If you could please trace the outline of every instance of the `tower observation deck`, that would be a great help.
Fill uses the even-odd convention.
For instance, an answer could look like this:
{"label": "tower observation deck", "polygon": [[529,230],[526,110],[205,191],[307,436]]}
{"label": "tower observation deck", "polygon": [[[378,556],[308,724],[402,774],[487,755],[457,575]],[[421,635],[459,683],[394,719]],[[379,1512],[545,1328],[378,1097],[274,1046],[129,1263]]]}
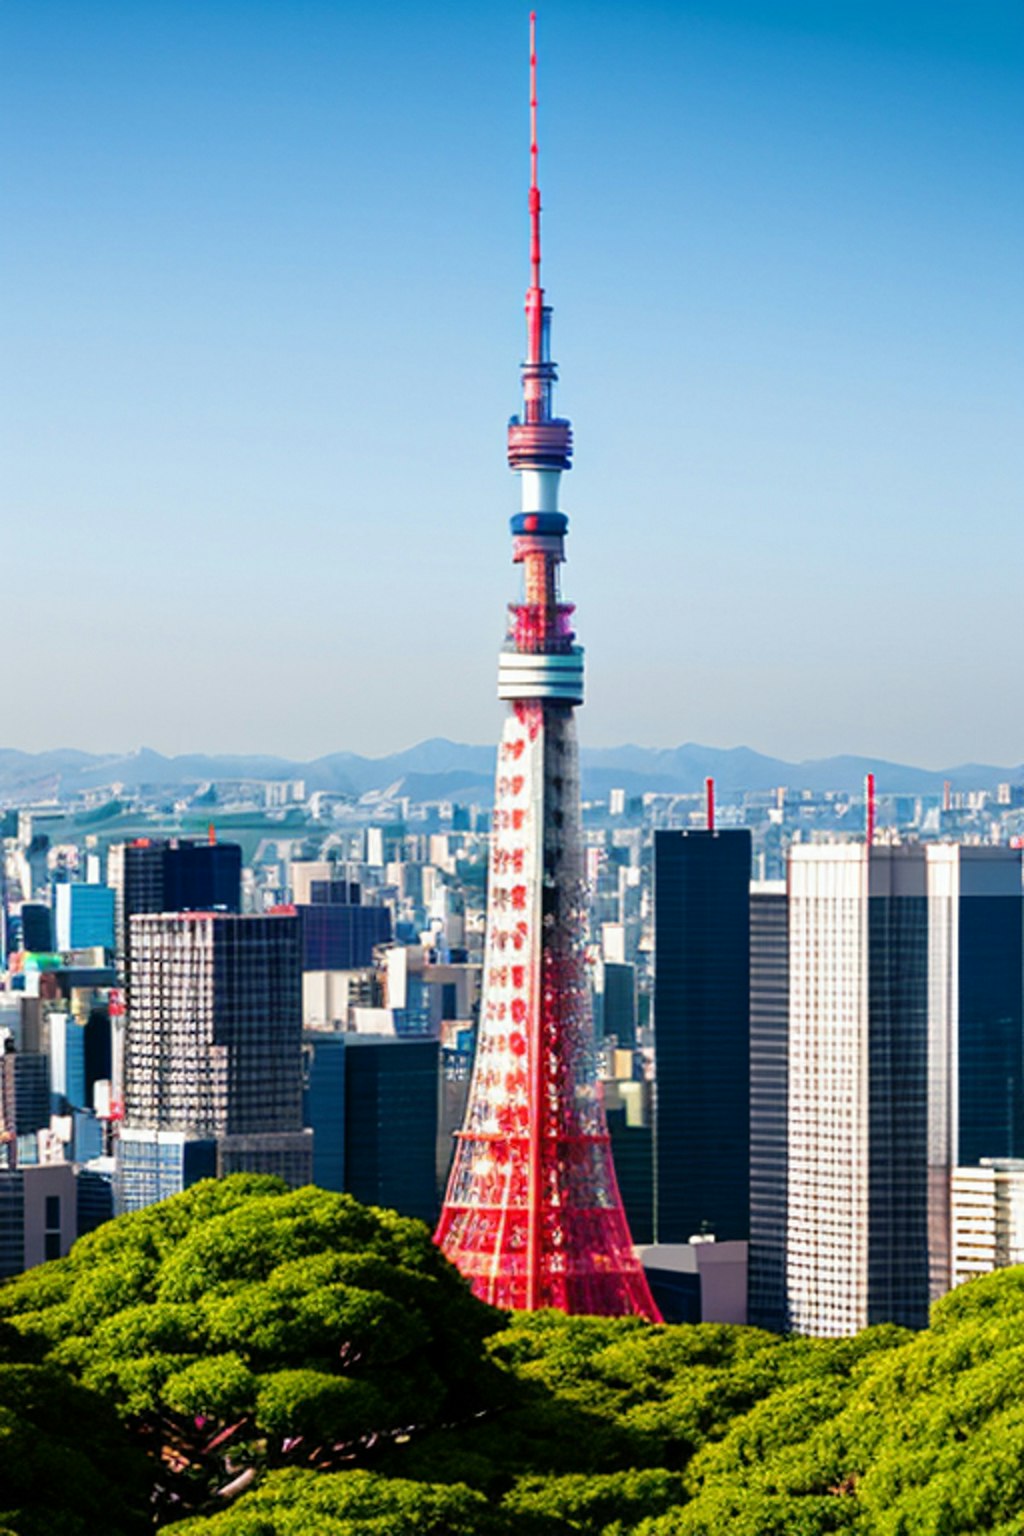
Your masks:
{"label": "tower observation deck", "polygon": [[579,772],[574,710],[583,700],[583,653],[572,630],[573,606],[561,601],[558,578],[569,520],[559,509],[560,476],[571,467],[571,423],[552,414],[556,368],[550,357],[550,318],[540,279],[540,194],[538,181],[535,16],[530,17],[530,285],[526,294],[527,354],[522,369],[524,411],[508,425],[508,459],[521,484],[521,510],[511,521],[514,563],[523,568],[523,598],[510,606],[507,638],[499,660],[498,694],[510,705],[499,748],[489,874],[483,998],[472,1082],[436,1239],[482,1299],[505,1309],[554,1307],[570,1313],[659,1316],[634,1251],[614,1172],[600,1084],[596,1081],[590,1000],[583,949],[586,901],[580,816]]}

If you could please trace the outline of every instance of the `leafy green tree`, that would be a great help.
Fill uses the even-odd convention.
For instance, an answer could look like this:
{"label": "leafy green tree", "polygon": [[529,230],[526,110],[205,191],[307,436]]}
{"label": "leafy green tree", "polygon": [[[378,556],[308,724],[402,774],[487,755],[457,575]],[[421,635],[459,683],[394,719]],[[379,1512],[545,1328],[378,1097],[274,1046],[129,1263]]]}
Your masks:
{"label": "leafy green tree", "polygon": [[566,1528],[583,1536],[600,1536],[613,1529],[628,1531],[646,1516],[667,1511],[684,1502],[686,1496],[682,1476],[661,1469],[636,1469],[619,1473],[520,1478],[502,1500],[502,1508],[507,1512],[524,1517],[529,1529],[541,1528],[545,1520],[553,1524],[561,1521]]}
{"label": "leafy green tree", "polygon": [[1011,1270],[968,1284],[939,1303],[927,1332],[874,1327],[847,1341],[782,1338],[742,1327],[651,1327],[635,1319],[567,1318],[555,1312],[508,1318],[476,1302],[420,1225],[314,1189],[291,1193],[275,1180],[237,1178],[210,1184],[93,1232],[67,1256],[0,1289],[0,1534],[134,1536],[139,1524],[136,1444],[148,1450],[158,1518],[188,1536],[649,1536],[1019,1536],[1024,1527],[1024,1271]]}
{"label": "leafy green tree", "polygon": [[858,1512],[852,1500],[828,1496],[796,1497],[716,1488],[692,1503],[666,1514],[642,1521],[634,1528],[636,1536],[804,1536],[829,1536],[856,1528]]}
{"label": "leafy green tree", "polygon": [[543,1520],[533,1525],[491,1506],[483,1495],[461,1485],[436,1485],[382,1477],[363,1471],[323,1474],[291,1470],[272,1474],[260,1488],[241,1497],[228,1512],[189,1520],[168,1527],[167,1536],[550,1536],[562,1536],[564,1525],[554,1530]]}
{"label": "leafy green tree", "polygon": [[68,1381],[63,1371],[33,1362],[31,1356],[37,1352],[14,1330],[0,1323],[0,1536],[50,1536],[57,1530],[64,1536],[89,1536],[101,1529],[113,1536],[139,1536],[150,1527],[145,1503],[150,1480],[145,1458],[128,1443],[109,1404],[95,1394]]}
{"label": "leafy green tree", "polygon": [[480,1413],[507,1391],[507,1379],[485,1354],[485,1338],[502,1325],[502,1315],[476,1301],[420,1224],[314,1188],[291,1192],[278,1180],[240,1176],[197,1185],[179,1197],[109,1223],[77,1242],[66,1259],[31,1272],[0,1291],[0,1311],[27,1343],[113,1403],[135,1436],[165,1468],[161,1492],[167,1508],[196,1506],[219,1488],[235,1486],[245,1469],[299,1462],[323,1469],[360,1459],[381,1443]]}

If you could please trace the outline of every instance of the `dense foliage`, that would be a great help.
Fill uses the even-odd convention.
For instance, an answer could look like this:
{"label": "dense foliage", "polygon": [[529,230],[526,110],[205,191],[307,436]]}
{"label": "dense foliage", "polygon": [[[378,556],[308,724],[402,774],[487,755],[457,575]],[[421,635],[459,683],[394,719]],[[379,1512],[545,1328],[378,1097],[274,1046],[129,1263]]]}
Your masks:
{"label": "dense foliage", "polygon": [[59,1529],[63,1536],[89,1536],[107,1524],[125,1536],[144,1533],[150,1526],[145,1514],[150,1476],[145,1458],[128,1443],[109,1404],[100,1396],[68,1380],[65,1372],[37,1361],[40,1351],[13,1329],[0,1322],[0,1534],[15,1530],[19,1536],[50,1536]]}
{"label": "dense foliage", "polygon": [[67,1258],[35,1269],[0,1291],[0,1311],[25,1339],[44,1351],[50,1368],[62,1368],[113,1404],[131,1433],[159,1465],[157,1500],[168,1513],[203,1504],[211,1491],[244,1488],[263,1467],[297,1462],[322,1468],[350,1463],[375,1442],[487,1408],[500,1374],[482,1358],[483,1339],[502,1319],[472,1298],[419,1223],[362,1207],[351,1198],[310,1188],[292,1194],[276,1179],[238,1176],[198,1185],[179,1197],[105,1225],[80,1240]]}
{"label": "dense foliage", "polygon": [[0,1289],[0,1381],[0,1533],[132,1536],[140,1527],[134,1444],[147,1449],[157,1517],[168,1536],[648,1536],[974,1536],[1017,1536],[1024,1527],[1024,1269],[1005,1271],[958,1289],[939,1304],[925,1334],[876,1327],[851,1340],[811,1341],[728,1327],[653,1328],[634,1320],[567,1319],[553,1313],[508,1319],[476,1304],[418,1224],[313,1189],[291,1194],[273,1180],[249,1178],[214,1183],[90,1234],[71,1254]]}

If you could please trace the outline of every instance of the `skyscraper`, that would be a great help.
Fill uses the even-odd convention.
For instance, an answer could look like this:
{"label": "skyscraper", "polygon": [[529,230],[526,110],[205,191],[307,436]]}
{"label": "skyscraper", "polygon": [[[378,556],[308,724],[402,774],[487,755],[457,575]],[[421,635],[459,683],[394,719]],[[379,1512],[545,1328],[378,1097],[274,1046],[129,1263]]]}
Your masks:
{"label": "skyscraper", "polygon": [[920,845],[897,847],[844,844],[793,847],[789,867],[790,976],[788,1074],[786,1277],[787,1324],[799,1333],[845,1336],[873,1323],[892,1322],[916,1328],[926,1325],[929,1299],[928,1192],[929,1020],[928,906],[925,849]]}
{"label": "skyscraper", "polygon": [[929,933],[929,1236],[932,1297],[943,1294],[952,1284],[950,1181],[955,1167],[978,1164],[982,1159],[1010,1160],[1024,1157],[1024,906],[1021,849],[942,844],[927,846]]}
{"label": "skyscraper", "polygon": [[750,929],[749,898],[751,839],[747,830],[715,831],[656,831],[654,860],[655,960],[654,1017],[656,1072],[655,1113],[655,1231],[658,1243],[683,1243],[700,1234],[714,1235],[718,1240],[746,1240],[749,1235],[749,1157]]}
{"label": "skyscraper", "polygon": [[26,1154],[35,1161],[35,1135],[48,1126],[50,1118],[49,1059],[47,1053],[28,1050],[16,1051],[9,1047],[0,1056],[0,1167],[16,1167]]}
{"label": "skyscraper", "polygon": [[305,1036],[306,1071],[305,1118],[314,1133],[314,1178],[320,1187],[351,1193],[363,1203],[391,1207],[403,1215],[433,1223],[438,1213],[436,1154],[440,1084],[439,1043],[435,1040],[411,1040],[341,1031],[311,1030]]}
{"label": "skyscraper", "polygon": [[[783,1038],[764,965],[753,1075],[751,1321],[810,1332],[847,1334],[869,1322],[890,1320],[923,1327],[928,1305],[955,1281],[950,1183],[955,1169],[988,1158],[1013,1159],[1021,1148],[1024,907],[1019,849],[920,843],[903,847],[844,845],[795,848],[791,855],[789,885],[790,989],[788,1028]],[[781,1079],[786,1078],[784,1127],[778,1113]]]}
{"label": "skyscraper", "polygon": [[748,1318],[751,1324],[781,1332],[785,1330],[785,1250],[788,1178],[787,1173],[789,982],[788,903],[786,881],[755,881],[750,891],[750,1237],[748,1271]]}
{"label": "skyscraper", "polygon": [[391,942],[392,934],[391,913],[384,907],[335,902],[315,902],[290,908],[298,916],[302,938],[302,969],[314,972],[361,969],[372,965],[374,947]]}
{"label": "skyscraper", "polygon": [[592,1026],[583,950],[585,894],[574,709],[583,699],[583,657],[572,630],[572,606],[561,601],[557,582],[569,519],[559,510],[559,477],[571,464],[571,427],[552,410],[556,369],[550,355],[550,315],[540,281],[540,196],[537,173],[535,22],[531,16],[530,101],[531,126],[530,231],[531,282],[526,296],[527,358],[522,370],[525,410],[508,426],[508,463],[520,476],[522,511],[512,519],[513,559],[524,571],[524,598],[511,606],[508,636],[499,661],[499,697],[510,705],[499,750],[490,862],[483,1004],[466,1120],[458,1140],[436,1240],[481,1297],[499,1306],[532,1309],[551,1305],[569,1312],[658,1316],[632,1245],[616,1182],[603,1106],[594,1072]]}
{"label": "skyscraper", "polygon": [[98,947],[110,951],[114,950],[115,893],[109,886],[79,882],[57,883],[53,888],[53,905],[56,949],[63,952]]}
{"label": "skyscraper", "polygon": [[111,846],[107,873],[115,894],[115,929],[118,958],[126,977],[130,973],[129,924],[134,914],[188,911],[210,911],[239,912],[241,903],[241,848],[233,843],[199,842],[187,839],[157,840],[143,838]]}
{"label": "skyscraper", "polygon": [[277,1173],[296,1187],[310,1180],[312,1168],[312,1137],[302,1129],[300,932],[296,917],[205,914],[135,915],[131,925],[133,997],[125,1050],[125,1120],[117,1150],[119,1209],[143,1206],[204,1174],[244,1171]]}

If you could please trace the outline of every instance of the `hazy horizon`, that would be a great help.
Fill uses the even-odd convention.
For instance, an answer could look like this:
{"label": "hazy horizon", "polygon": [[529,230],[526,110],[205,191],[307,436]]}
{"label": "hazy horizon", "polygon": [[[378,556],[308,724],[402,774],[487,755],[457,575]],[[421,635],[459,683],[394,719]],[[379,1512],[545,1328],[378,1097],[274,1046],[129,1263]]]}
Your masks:
{"label": "hazy horizon", "polygon": [[[166,752],[146,742],[125,748],[87,749],[69,743],[38,749],[0,744],[0,753],[11,752],[34,756],[74,753],[116,760],[152,752],[167,759],[194,758],[274,759],[299,766],[330,757],[349,755],[370,761],[402,756],[432,744],[449,745],[460,750],[496,752],[498,743],[485,740],[466,741],[436,734],[381,752],[369,751],[350,745],[331,747],[326,752],[302,756],[292,753],[259,748],[243,750],[231,748],[186,747],[176,752]],[[1024,759],[1001,762],[977,758],[965,758],[935,762],[888,758],[860,750],[848,750],[811,757],[791,758],[768,752],[748,741],[726,746],[689,740],[657,745],[633,741],[599,744],[582,738],[580,744],[581,752],[614,752],[672,753],[689,749],[712,753],[748,752],[760,757],[771,758],[795,765],[833,759],[911,767],[932,773],[950,769],[960,769],[977,764],[982,767],[1016,769],[1024,766]]]}

